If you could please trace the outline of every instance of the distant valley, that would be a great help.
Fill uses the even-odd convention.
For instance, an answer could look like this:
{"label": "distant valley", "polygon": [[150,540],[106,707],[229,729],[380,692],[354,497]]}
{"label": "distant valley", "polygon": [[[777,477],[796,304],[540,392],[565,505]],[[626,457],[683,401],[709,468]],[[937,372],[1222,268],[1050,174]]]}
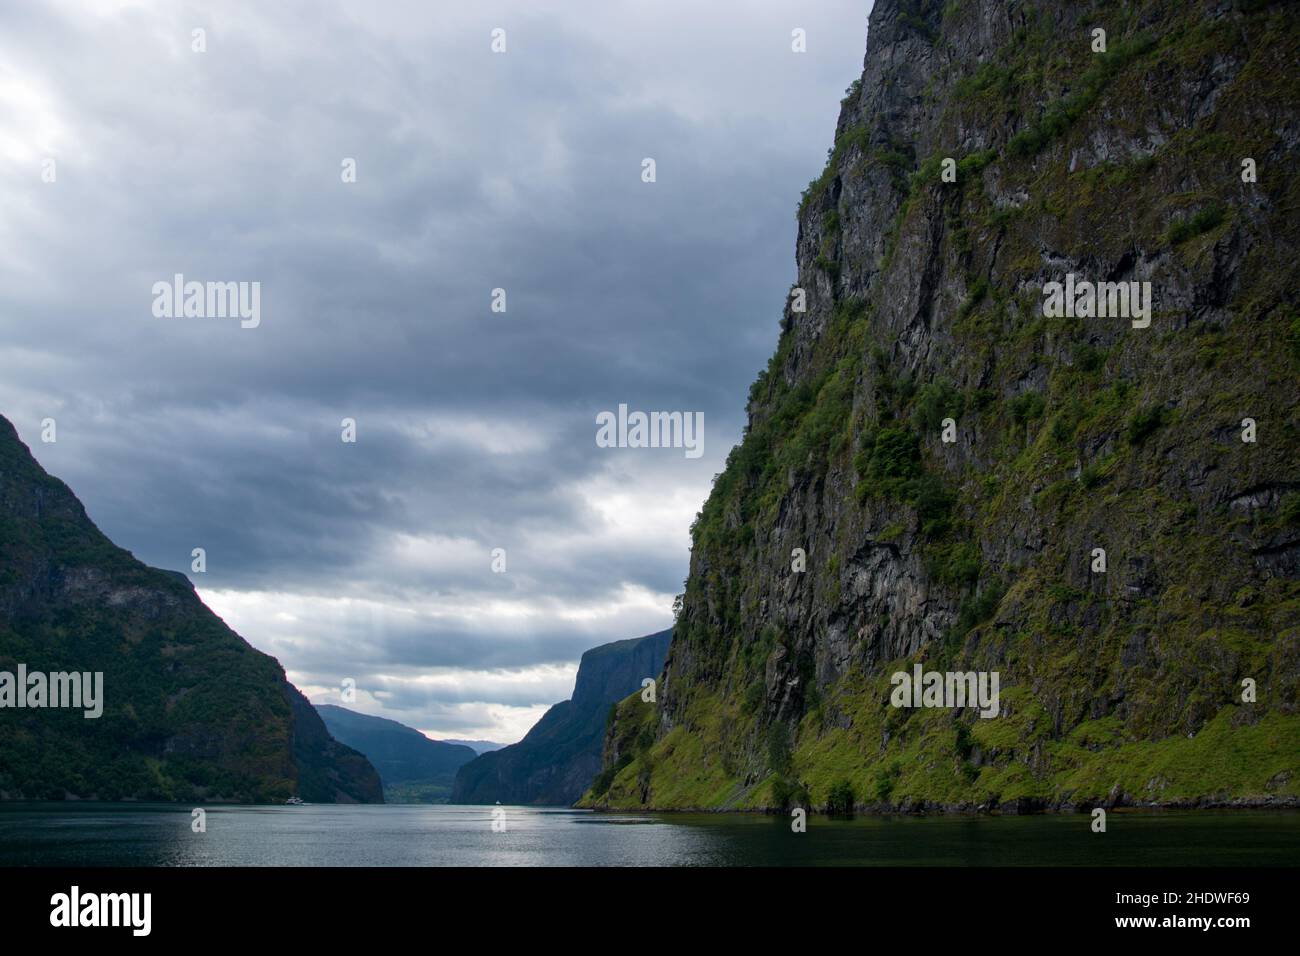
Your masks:
{"label": "distant valley", "polygon": [[672,634],[670,630],[643,637],[609,643],[587,651],[581,659],[572,698],[552,706],[520,742],[508,746],[482,741],[434,741],[419,731],[389,719],[360,714],[335,705],[316,705],[334,738],[366,755],[381,776],[387,803],[442,803],[570,806],[585,792],[601,769],[602,742],[613,705],[641,688],[644,679],[658,679]]}
{"label": "distant valley", "polygon": [[417,730],[389,719],[359,713],[336,705],[320,704],[315,707],[334,738],[364,754],[375,767],[382,781],[386,803],[447,803],[457,769],[476,757],[476,751],[468,745],[433,740]]}
{"label": "distant valley", "polygon": [[601,769],[602,744],[612,705],[641,688],[643,679],[657,679],[662,670],[672,632],[667,630],[639,638],[614,642],[591,649],[582,656],[572,699],[554,705],[520,742],[478,757],[458,769],[451,795],[452,803],[495,803],[523,805],[571,805],[585,792]]}

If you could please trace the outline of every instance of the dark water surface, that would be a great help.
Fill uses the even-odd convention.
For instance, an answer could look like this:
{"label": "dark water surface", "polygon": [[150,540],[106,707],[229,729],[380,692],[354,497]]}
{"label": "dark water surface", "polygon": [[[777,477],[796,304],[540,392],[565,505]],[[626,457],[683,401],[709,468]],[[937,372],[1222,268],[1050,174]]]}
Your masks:
{"label": "dark water surface", "polygon": [[156,804],[0,804],[0,866],[349,866],[650,865],[1075,866],[1237,866],[1300,865],[1300,811],[1110,812],[1106,834],[1091,833],[1089,815],[862,817],[847,821],[810,817],[806,834],[792,833],[788,819],[751,815],[608,813],[517,807],[505,808],[505,832],[493,831],[491,807],[435,806],[239,806],[207,808],[206,833],[192,833],[190,808]]}

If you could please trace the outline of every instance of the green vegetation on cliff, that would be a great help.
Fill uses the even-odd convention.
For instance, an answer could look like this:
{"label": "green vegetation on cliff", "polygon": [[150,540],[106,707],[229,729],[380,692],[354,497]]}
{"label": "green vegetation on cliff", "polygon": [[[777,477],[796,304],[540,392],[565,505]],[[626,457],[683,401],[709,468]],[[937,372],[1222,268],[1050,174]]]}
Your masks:
{"label": "green vegetation on cliff", "polygon": [[[730,808],[880,806],[1081,806],[1105,803],[1293,803],[1300,800],[1300,378],[1295,302],[1300,289],[1296,115],[1300,22],[1279,3],[1014,4],[1004,21],[978,23],[980,4],[876,3],[865,74],[847,93],[826,169],[801,198],[797,258],[808,311],[786,310],[778,350],[749,393],[750,423],[693,527],[693,555],[660,704],[622,701],[605,740],[605,767],[585,805]],[[889,675],[919,663],[932,670],[999,671],[1001,713],[987,720],[968,710],[891,708]],[[1126,318],[1046,318],[1042,286],[1070,274],[1093,281],[1151,282],[1151,326],[1135,329]],[[1107,30],[1107,53],[1091,50],[1093,28]],[[956,182],[943,181],[944,158],[954,159]],[[806,571],[792,570],[795,548],[806,554]],[[945,419],[955,424],[955,442],[940,439]],[[1106,571],[1093,570],[1097,548],[1106,551]]]}

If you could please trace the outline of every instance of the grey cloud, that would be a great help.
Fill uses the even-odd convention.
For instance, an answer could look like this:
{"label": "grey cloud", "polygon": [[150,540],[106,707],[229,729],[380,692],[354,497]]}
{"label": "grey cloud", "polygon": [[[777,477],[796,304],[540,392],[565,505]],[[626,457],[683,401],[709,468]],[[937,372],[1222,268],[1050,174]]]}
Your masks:
{"label": "grey cloud", "polygon": [[[678,591],[687,566],[686,527],[742,428],[746,389],[773,349],[783,298],[793,275],[794,208],[801,187],[820,171],[842,90],[859,70],[866,10],[839,0],[810,13],[794,3],[655,6],[505,4],[490,11],[392,3],[358,16],[350,4],[153,5],[106,15],[14,4],[0,13],[0,57],[25,84],[0,160],[0,200],[12,214],[0,228],[0,404],[49,470],[68,481],[106,533],[150,564],[185,569],[192,546],[208,548],[207,590],[371,598],[484,609],[436,626],[421,617],[361,637],[314,628],[277,647],[289,668],[306,676],[362,663],[379,676],[427,667],[506,668],[574,661],[585,647],[667,626],[669,607],[629,620],[630,634],[529,619],[522,634],[495,634],[491,609],[500,601],[601,609],[630,586],[665,596]],[[635,408],[704,411],[706,457],[692,461],[671,450],[609,451],[594,446],[594,415],[623,401]],[[179,271],[189,278],[261,281],[263,325],[252,331],[218,320],[154,319],[149,286]],[[612,524],[581,491],[592,484],[629,491],[632,511],[687,497],[670,534],[643,516]],[[395,561],[401,536],[468,543],[465,562]],[[486,31],[502,22],[510,28],[510,53],[490,55]],[[270,622],[237,621],[255,647],[269,645]],[[33,442],[45,414],[59,418],[58,445]],[[39,158],[52,153],[60,165],[57,185],[39,183]],[[493,576],[487,565],[492,547],[509,549],[510,573]],[[810,53],[789,53],[790,27],[809,29]],[[208,54],[189,53],[189,29],[208,28]],[[338,442],[339,419],[359,420],[357,445]],[[339,183],[342,157],[358,159],[359,182]],[[508,313],[489,313],[491,288],[507,289]],[[657,159],[658,183],[640,182],[641,157]],[[429,719],[446,695],[421,704]]]}

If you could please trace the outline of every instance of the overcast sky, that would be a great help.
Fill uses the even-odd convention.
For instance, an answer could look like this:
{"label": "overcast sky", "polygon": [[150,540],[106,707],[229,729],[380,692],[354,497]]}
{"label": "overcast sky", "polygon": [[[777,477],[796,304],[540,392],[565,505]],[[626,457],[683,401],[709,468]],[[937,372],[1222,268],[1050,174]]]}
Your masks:
{"label": "overcast sky", "polygon": [[[256,647],[275,656],[314,702],[338,702],[343,679],[356,680],[356,709],[391,717],[436,736],[516,741],[551,703],[567,698],[584,649],[666,628],[689,561],[689,526],[741,430],[747,388],[774,349],[784,296],[794,277],[795,210],[801,189],[822,170],[843,90],[861,73],[869,1],[529,0],[522,2],[48,2],[0,6],[0,406],[46,469],[69,483],[103,531],[146,563],[189,572],[193,547],[207,550],[207,572],[191,575],[207,604]],[[244,329],[237,318],[155,318],[153,284],[179,273],[194,281],[260,282],[260,326]],[[704,451],[598,448],[596,414],[629,408],[704,413]],[[41,443],[42,419],[57,420],[57,443]],[[807,53],[791,52],[793,29],[807,31]],[[356,419],[356,443],[341,441],[342,419]],[[506,290],[506,312],[490,310],[495,288]],[[505,549],[506,572],[493,572],[492,549]],[[491,51],[493,29],[505,30],[505,53]],[[644,158],[654,158],[656,182],[642,182]],[[356,182],[343,182],[344,160],[356,160]]]}

